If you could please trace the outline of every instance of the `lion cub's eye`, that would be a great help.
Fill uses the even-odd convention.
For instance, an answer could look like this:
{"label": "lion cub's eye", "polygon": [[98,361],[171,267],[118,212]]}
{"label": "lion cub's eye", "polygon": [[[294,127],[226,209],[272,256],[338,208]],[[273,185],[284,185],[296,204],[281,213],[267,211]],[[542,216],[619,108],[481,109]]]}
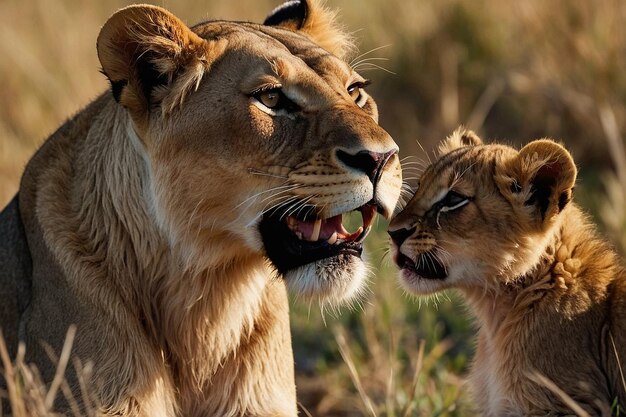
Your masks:
{"label": "lion cub's eye", "polygon": [[280,110],[290,113],[300,110],[299,106],[291,100],[287,98],[280,88],[273,88],[269,89],[261,89],[250,94],[251,98],[261,105],[256,107],[259,107],[267,113],[275,116]]}
{"label": "lion cub's eye", "polygon": [[363,89],[372,82],[368,81],[359,81],[361,82],[356,82],[350,85],[347,90],[349,94],[354,101],[359,107],[363,107],[367,101],[368,96]]}
{"label": "lion cub's eye", "polygon": [[461,194],[451,190],[449,190],[447,194],[433,206],[434,211],[436,211],[436,220],[437,228],[441,230],[440,218],[441,214],[449,212],[460,208],[464,206],[470,202],[474,198],[464,196]]}
{"label": "lion cub's eye", "polygon": [[438,206],[439,204],[443,211],[449,211],[457,209],[465,205],[470,202],[471,198],[458,193],[454,191],[450,190],[443,199],[439,201]]}

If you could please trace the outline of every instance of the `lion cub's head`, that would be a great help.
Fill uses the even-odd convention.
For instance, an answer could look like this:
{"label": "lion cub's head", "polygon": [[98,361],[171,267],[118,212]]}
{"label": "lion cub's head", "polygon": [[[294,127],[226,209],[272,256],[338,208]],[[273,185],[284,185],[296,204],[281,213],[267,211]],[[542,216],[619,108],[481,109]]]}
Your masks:
{"label": "lion cub's head", "polygon": [[474,287],[487,288],[523,275],[537,263],[571,198],[576,176],[576,167],[568,151],[550,139],[533,141],[518,151],[508,146],[496,144],[484,145],[473,132],[459,129],[439,146],[439,158],[428,167],[420,178],[418,190],[408,204],[392,221],[389,228],[395,261],[402,268],[401,282],[409,291],[424,294],[450,287]]}
{"label": "lion cub's head", "polygon": [[[368,82],[342,59],[351,44],[334,22],[334,16],[315,1],[289,1],[270,14],[264,25],[225,21],[208,21],[190,28],[164,9],[140,4],[120,10],[104,25],[98,39],[98,55],[117,102],[126,109],[128,124],[119,123],[134,140],[132,144],[145,158],[144,196],[159,227],[173,249],[182,255],[185,268],[223,268],[266,256],[297,293],[338,301],[351,297],[360,286],[366,270],[361,257],[363,241],[377,212],[389,217],[399,195],[401,179],[396,143],[377,124],[377,106],[365,90]],[[347,231],[342,224],[342,215],[357,210],[363,215],[363,226],[355,231]]]}

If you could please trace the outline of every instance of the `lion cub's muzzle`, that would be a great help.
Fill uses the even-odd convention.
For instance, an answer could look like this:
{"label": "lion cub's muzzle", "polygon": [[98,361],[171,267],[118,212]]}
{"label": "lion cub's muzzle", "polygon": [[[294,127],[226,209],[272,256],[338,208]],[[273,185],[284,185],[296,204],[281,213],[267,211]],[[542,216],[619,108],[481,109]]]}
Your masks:
{"label": "lion cub's muzzle", "polygon": [[395,229],[392,224],[388,232],[391,238],[392,244],[393,260],[400,269],[409,271],[420,277],[427,279],[445,279],[448,274],[446,268],[437,252],[437,246],[435,237],[431,234],[422,230],[415,226],[408,228],[400,227]]}

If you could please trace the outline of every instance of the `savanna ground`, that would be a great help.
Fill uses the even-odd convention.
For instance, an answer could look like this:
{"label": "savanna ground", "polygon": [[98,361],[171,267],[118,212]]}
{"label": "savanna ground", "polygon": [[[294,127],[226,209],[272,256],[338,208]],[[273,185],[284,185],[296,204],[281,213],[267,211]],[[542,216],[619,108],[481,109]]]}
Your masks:
{"label": "savanna ground", "polygon": [[[419,161],[428,160],[436,143],[461,123],[477,131],[483,138],[503,140],[515,144],[546,136],[561,140],[573,152],[581,172],[574,198],[589,211],[622,254],[626,253],[626,157],[622,133],[626,125],[626,2],[619,0],[527,0],[522,2],[487,0],[328,0],[329,5],[338,9],[347,29],[358,37],[361,57],[356,61],[361,71],[375,82],[368,90],[378,100],[382,124],[400,145],[405,162],[405,176],[410,184],[419,173]],[[293,336],[300,400],[307,412],[315,416],[473,416],[462,380],[472,355],[474,328],[461,300],[452,293],[429,300],[418,300],[404,294],[396,285],[395,272],[386,253],[386,221],[380,220],[368,243],[370,260],[374,264],[368,300],[355,308],[321,313],[318,306],[293,302]],[[33,152],[55,128],[107,87],[96,57],[95,40],[100,27],[112,12],[129,3],[119,0],[83,1],[73,0],[1,0],[0,11],[0,207],[16,192],[22,169]],[[210,17],[259,21],[281,0],[190,0],[160,3],[191,24]],[[45,416],[46,397],[40,397]]]}

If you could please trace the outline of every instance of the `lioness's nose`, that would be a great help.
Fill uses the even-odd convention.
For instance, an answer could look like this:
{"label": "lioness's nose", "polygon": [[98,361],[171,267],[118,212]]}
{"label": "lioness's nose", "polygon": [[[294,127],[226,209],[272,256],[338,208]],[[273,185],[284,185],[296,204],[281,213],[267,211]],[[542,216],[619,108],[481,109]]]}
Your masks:
{"label": "lioness's nose", "polygon": [[369,177],[373,184],[376,184],[379,180],[385,166],[391,157],[397,153],[397,150],[392,150],[385,153],[380,153],[368,151],[360,151],[355,154],[351,154],[338,148],[336,152],[337,159],[347,166],[364,173]]}

